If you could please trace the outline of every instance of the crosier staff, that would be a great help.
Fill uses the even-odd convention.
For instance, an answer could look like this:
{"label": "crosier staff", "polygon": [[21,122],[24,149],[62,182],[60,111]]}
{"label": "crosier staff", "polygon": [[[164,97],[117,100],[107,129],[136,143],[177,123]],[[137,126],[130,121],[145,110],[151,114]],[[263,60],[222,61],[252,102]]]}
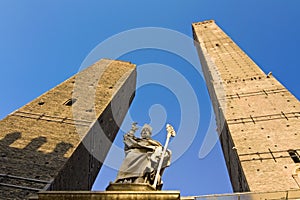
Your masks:
{"label": "crosier staff", "polygon": [[154,181],[153,185],[151,185],[155,188],[156,188],[158,180],[158,179],[160,172],[163,162],[164,158],[167,148],[170,138],[171,137],[175,137],[176,133],[173,127],[169,124],[167,124],[166,127],[167,133],[167,137],[164,147],[160,161],[158,166],[156,175]]}

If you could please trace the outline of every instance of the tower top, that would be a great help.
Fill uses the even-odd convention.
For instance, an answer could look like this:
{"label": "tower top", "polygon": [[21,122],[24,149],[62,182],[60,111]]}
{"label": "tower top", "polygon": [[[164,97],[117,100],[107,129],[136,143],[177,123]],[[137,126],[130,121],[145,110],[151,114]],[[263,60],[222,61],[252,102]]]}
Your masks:
{"label": "tower top", "polygon": [[206,21],[192,23],[192,26],[201,25],[210,24],[211,23],[215,23],[215,20],[204,20]]}

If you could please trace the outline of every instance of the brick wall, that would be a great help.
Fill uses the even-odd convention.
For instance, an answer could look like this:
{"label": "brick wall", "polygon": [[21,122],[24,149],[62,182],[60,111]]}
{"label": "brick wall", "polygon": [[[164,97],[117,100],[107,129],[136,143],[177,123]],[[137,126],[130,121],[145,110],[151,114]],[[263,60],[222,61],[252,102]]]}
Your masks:
{"label": "brick wall", "polygon": [[296,171],[300,166],[296,158],[292,159],[292,155],[287,151],[294,150],[294,157],[298,157],[297,153],[300,153],[300,125],[299,121],[300,115],[300,102],[271,74],[265,74],[216,24],[213,20],[192,24],[195,42],[199,55],[203,71],[214,109],[217,122],[218,130],[221,134],[221,142],[228,170],[230,176],[234,191],[239,192],[250,191],[274,191],[295,189],[299,189],[300,185]]}
{"label": "brick wall", "polygon": [[100,168],[105,157],[134,96],[136,77],[135,65],[127,62],[107,60],[103,59],[62,83],[6,117],[0,123],[0,197],[6,199],[23,199],[41,190],[90,190]]}

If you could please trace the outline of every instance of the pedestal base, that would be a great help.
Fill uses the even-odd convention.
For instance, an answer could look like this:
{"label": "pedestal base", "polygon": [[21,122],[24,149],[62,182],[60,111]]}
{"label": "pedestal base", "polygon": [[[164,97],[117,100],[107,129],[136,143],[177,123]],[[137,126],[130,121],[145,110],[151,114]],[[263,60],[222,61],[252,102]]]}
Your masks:
{"label": "pedestal base", "polygon": [[143,199],[148,200],[180,200],[180,191],[157,191],[150,185],[146,183],[137,184],[133,183],[126,184],[120,183],[110,183],[105,192],[89,191],[42,191],[38,193],[38,197],[33,198],[31,199],[46,200],[78,200],[130,200],[139,200]]}
{"label": "pedestal base", "polygon": [[151,184],[145,183],[137,183],[139,184],[133,183],[125,183],[127,184],[121,183],[110,183],[108,187],[107,186],[106,191],[155,191],[155,188],[150,185]]}
{"label": "pedestal base", "polygon": [[83,191],[43,191],[45,192],[40,192],[39,191],[37,200],[61,200],[59,199],[66,200],[144,200],[142,199],[149,200],[180,200],[180,192],[178,191],[107,191],[103,192]]}

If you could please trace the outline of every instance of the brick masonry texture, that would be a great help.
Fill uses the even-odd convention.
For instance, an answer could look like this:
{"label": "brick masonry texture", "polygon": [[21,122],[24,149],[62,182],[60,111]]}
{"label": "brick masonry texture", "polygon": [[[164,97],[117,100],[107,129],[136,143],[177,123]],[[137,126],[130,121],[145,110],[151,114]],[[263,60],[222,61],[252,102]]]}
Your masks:
{"label": "brick masonry texture", "polygon": [[[233,188],[235,192],[241,192],[252,191],[256,192],[265,191],[277,191],[295,189],[299,189],[300,185],[300,163],[298,162],[300,150],[300,103],[271,73],[266,74],[220,29],[213,20],[206,21],[192,24],[195,42],[199,55],[203,71],[212,102],[216,117],[218,130],[221,135],[220,138],[225,159]],[[290,154],[288,150],[293,150],[294,154]]]}
{"label": "brick masonry texture", "polygon": [[103,59],[80,72],[6,117],[0,123],[0,199],[25,199],[41,190],[90,190],[114,138],[134,96],[136,84],[136,74],[135,65],[128,62]]}

